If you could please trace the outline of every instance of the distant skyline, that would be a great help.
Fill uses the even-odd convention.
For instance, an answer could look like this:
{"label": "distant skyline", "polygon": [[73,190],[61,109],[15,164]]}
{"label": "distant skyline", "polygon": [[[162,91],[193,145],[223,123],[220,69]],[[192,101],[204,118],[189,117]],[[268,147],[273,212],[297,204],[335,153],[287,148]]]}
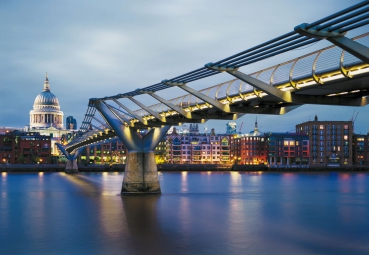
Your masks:
{"label": "distant skyline", "polygon": [[[48,72],[51,91],[59,100],[64,116],[74,116],[79,126],[86,111],[89,98],[113,95],[148,86],[198,68],[209,62],[213,62],[291,31],[298,24],[312,22],[362,1],[325,0],[297,1],[288,0],[274,1],[219,1],[215,0],[141,1],[119,1],[38,1],[34,2],[22,1],[0,1],[0,31],[2,35],[0,51],[1,60],[0,85],[0,126],[23,127],[29,123],[29,112],[32,108],[35,97],[42,91],[45,73]],[[355,111],[359,112],[355,124],[355,133],[367,133],[369,126],[369,115],[368,106],[360,107],[318,106],[304,105],[283,116],[257,115],[260,131],[294,131],[296,124],[313,119],[316,114],[320,120],[349,120]],[[321,41],[307,48],[290,52],[243,68],[246,73],[253,72],[330,45],[327,41]],[[232,79],[229,75],[221,74],[210,78],[197,81],[188,85],[197,89],[208,87]],[[253,131],[256,115],[246,115],[237,121],[238,129],[243,121],[243,133]],[[217,133],[225,133],[227,121],[216,121],[210,120],[207,124],[208,130],[214,128]],[[368,26],[347,33],[349,38],[368,31]],[[181,94],[163,91],[160,95],[168,99]],[[149,105],[157,102],[143,97],[137,97]],[[200,126],[200,132],[204,131],[204,125]]]}

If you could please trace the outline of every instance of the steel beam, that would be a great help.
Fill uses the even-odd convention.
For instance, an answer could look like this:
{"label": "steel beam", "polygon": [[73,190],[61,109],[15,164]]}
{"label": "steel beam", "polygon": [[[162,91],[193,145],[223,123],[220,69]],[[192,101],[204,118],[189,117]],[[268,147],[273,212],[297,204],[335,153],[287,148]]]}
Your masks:
{"label": "steel beam", "polygon": [[229,106],[230,105],[220,103],[219,101],[212,98],[185,85],[181,85],[183,86],[177,86],[180,88],[200,99],[214,107],[224,112],[229,113],[231,112]]}
{"label": "steel beam", "polygon": [[346,51],[363,61],[365,63],[369,64],[369,48],[361,44],[346,37],[335,37],[329,38],[328,36],[327,40]]}
{"label": "steel beam", "polygon": [[312,104],[325,105],[356,106],[364,106],[368,104],[368,100],[366,96],[355,98],[346,97],[334,96],[328,96],[308,95],[293,95],[293,103],[298,104]]}
{"label": "steel beam", "polygon": [[201,93],[185,85],[184,83],[170,82],[166,80],[165,80],[161,83],[172,86],[177,86],[182,89],[198,98],[199,98],[210,105],[224,112],[229,113],[231,112],[229,106],[230,105],[223,104],[219,102],[219,101]]}
{"label": "steel beam", "polygon": [[104,117],[115,132],[118,137],[119,137],[124,144],[128,150],[138,150],[140,149],[136,146],[140,142],[140,138],[137,135],[132,132],[130,127],[126,126],[119,121],[116,117],[109,109],[106,105],[101,102],[101,101],[98,100],[94,102],[94,104],[97,109]]}
{"label": "steel beam", "polygon": [[234,71],[228,71],[226,72],[237,78],[241,80],[266,93],[272,97],[280,101],[288,103],[292,103],[292,97],[290,92],[288,91],[283,91],[277,88],[263,82],[259,80],[241,72],[237,70],[232,70]]}
{"label": "steel beam", "polygon": [[292,106],[272,107],[243,107],[231,106],[231,110],[235,112],[249,114],[259,114],[282,115],[287,113],[301,106],[302,105],[290,105]]}
{"label": "steel beam", "polygon": [[163,117],[156,112],[152,110],[146,106],[141,103],[137,100],[132,97],[126,97],[143,109],[149,113],[157,119],[162,122],[165,123],[166,121],[165,117]]}
{"label": "steel beam", "polygon": [[336,31],[330,31],[330,28],[320,29],[322,30],[317,30],[317,27],[307,28],[310,24],[304,23],[294,28],[295,31],[300,34],[306,36],[313,38],[321,39],[325,39],[337,46],[348,52],[361,60],[365,63],[369,63],[369,48],[365,46],[346,37],[345,38],[346,32],[341,33]]}
{"label": "steel beam", "polygon": [[116,99],[113,99],[114,102],[124,109],[130,114],[136,118],[136,119],[142,123],[142,124],[147,125],[147,121],[145,120],[140,116],[136,114],[131,110],[127,107],[121,103]]}
{"label": "steel beam", "polygon": [[106,131],[92,124],[91,125],[91,126],[98,130],[102,131],[100,132],[104,132]]}
{"label": "steel beam", "polygon": [[107,103],[103,101],[103,102],[109,109],[114,115],[116,115],[117,118],[121,120],[121,122],[125,122],[128,125],[132,126],[130,120],[127,119],[123,116],[116,110],[108,104]]}
{"label": "steel beam", "polygon": [[177,112],[183,116],[188,119],[192,119],[191,112],[187,112],[180,107],[176,105],[175,105],[167,100],[161,97],[154,93],[148,93],[148,94],[156,99],[167,106],[168,107],[172,109]]}
{"label": "steel beam", "polygon": [[104,123],[95,117],[91,117],[98,122],[106,128],[109,129],[108,125],[105,123]]}

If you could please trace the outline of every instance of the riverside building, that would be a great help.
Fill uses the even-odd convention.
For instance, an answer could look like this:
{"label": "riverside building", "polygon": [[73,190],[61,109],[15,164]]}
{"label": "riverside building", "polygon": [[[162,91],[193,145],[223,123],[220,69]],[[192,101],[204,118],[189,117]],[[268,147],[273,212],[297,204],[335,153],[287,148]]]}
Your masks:
{"label": "riverside building", "polygon": [[266,164],[267,162],[267,143],[265,137],[260,135],[255,136],[245,135],[235,135],[231,137],[231,161],[235,164],[249,165],[253,165]]}
{"label": "riverside building", "polygon": [[235,164],[249,165],[253,165],[266,164],[267,162],[267,142],[264,135],[259,132],[258,127],[257,119],[256,118],[254,130],[249,134],[236,134],[231,136],[231,161]]}
{"label": "riverside building", "polygon": [[0,134],[0,157],[1,163],[5,164],[26,163],[52,163],[51,150],[51,141],[49,136],[40,135],[38,132],[24,132],[14,131],[6,134]]}
{"label": "riverside building", "polygon": [[223,134],[215,135],[213,128],[210,134],[189,133],[187,134],[178,134],[174,128],[173,133],[166,136],[166,162],[170,164],[227,164],[231,163],[230,154],[230,134]]}
{"label": "riverside building", "polygon": [[359,166],[368,166],[369,164],[369,134],[364,135],[358,134],[354,134],[353,137],[353,164]]}
{"label": "riverside building", "polygon": [[80,154],[80,162],[86,164],[124,164],[126,161],[127,152],[126,148],[119,138],[113,138],[103,143],[92,145],[86,146],[84,151]]}
{"label": "riverside building", "polygon": [[319,121],[317,116],[315,116],[314,120],[306,122],[296,125],[296,132],[305,133],[309,136],[310,150],[310,155],[309,160],[311,166],[351,166],[353,161],[352,141],[353,135],[353,125],[352,121]]}
{"label": "riverside building", "polygon": [[279,165],[280,166],[289,166],[291,165],[300,166],[304,165],[305,166],[309,165],[309,136],[303,133],[279,133],[273,132],[265,134],[265,137],[267,141],[268,151],[268,162],[271,167]]}

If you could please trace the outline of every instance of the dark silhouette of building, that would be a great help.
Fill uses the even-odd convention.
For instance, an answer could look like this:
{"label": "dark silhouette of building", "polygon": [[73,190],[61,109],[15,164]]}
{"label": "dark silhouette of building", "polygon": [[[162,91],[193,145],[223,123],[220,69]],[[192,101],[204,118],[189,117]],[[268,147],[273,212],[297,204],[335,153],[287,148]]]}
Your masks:
{"label": "dark silhouette of building", "polygon": [[76,119],[73,118],[73,116],[68,116],[66,119],[66,129],[75,130],[77,129],[77,123]]}

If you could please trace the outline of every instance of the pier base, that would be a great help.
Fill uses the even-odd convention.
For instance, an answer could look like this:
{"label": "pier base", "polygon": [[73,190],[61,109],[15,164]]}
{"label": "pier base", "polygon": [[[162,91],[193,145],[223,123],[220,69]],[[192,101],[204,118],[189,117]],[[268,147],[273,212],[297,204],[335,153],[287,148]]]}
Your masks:
{"label": "pier base", "polygon": [[121,194],[127,194],[131,195],[138,194],[161,194],[160,184],[158,178],[157,165],[156,165],[154,152],[129,152],[127,159],[125,171],[122,185]]}
{"label": "pier base", "polygon": [[77,160],[75,159],[72,160],[70,159],[69,158],[66,164],[65,172],[69,174],[76,174],[78,173],[78,169]]}

